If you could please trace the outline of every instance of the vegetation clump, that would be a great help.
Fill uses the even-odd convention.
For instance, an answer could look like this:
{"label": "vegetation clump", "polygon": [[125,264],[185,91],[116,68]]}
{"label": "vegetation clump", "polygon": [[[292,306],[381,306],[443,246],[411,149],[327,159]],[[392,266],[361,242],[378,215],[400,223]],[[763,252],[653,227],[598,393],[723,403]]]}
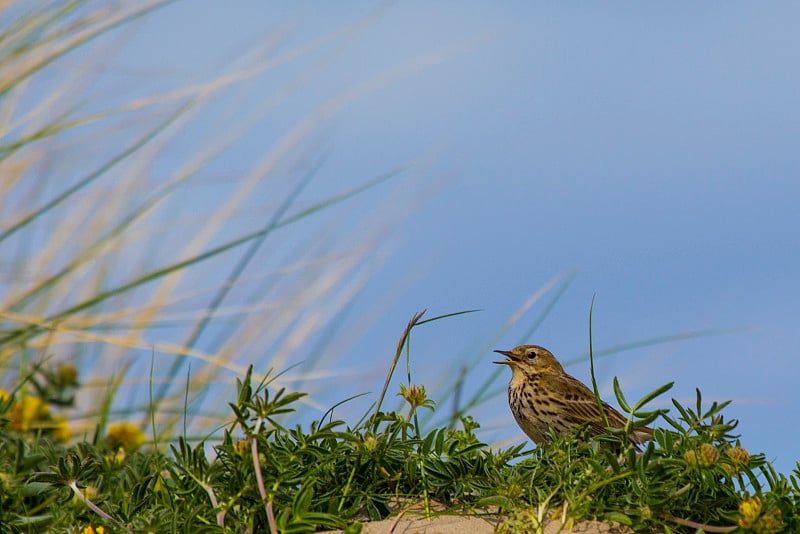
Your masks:
{"label": "vegetation clump", "polygon": [[[626,525],[638,531],[691,532],[795,532],[800,526],[800,466],[788,476],[777,473],[762,455],[748,452],[733,433],[737,422],[725,420],[722,412],[728,402],[704,407],[699,389],[695,405],[689,408],[673,400],[675,414],[661,413],[665,425],[654,430],[654,439],[640,451],[618,432],[592,439],[587,428],[571,436],[551,436],[551,444],[531,451],[520,445],[500,450],[487,447],[475,434],[478,422],[462,416],[457,427],[421,428],[416,411],[436,408],[421,385],[403,384],[399,391],[408,411],[383,411],[377,405],[353,425],[332,418],[332,410],[307,426],[289,424],[296,404],[304,395],[270,387],[270,377],[255,384],[250,370],[238,383],[238,398],[229,405],[234,417],[216,444],[179,437],[165,449],[158,438],[143,446],[144,434],[132,423],[117,423],[97,432],[89,442],[62,444],[49,411],[23,409],[34,402],[48,404],[48,400],[24,393],[31,380],[12,393],[2,392],[0,411],[0,523],[11,532],[69,531],[74,532],[307,532],[336,528],[357,532],[362,522],[384,519],[407,507],[418,506],[429,516],[446,512],[493,516],[503,532],[533,531],[554,515],[567,525],[583,519],[598,518]],[[63,396],[67,384],[48,383],[52,393]]]}

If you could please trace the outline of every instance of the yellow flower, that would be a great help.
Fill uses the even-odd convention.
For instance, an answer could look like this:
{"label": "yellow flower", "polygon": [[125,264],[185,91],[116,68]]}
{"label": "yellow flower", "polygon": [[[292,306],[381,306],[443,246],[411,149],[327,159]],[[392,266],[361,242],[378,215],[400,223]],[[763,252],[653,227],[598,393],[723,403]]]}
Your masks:
{"label": "yellow flower", "polygon": [[251,442],[246,439],[237,440],[234,444],[234,452],[239,456],[243,457],[249,454],[251,450]]}
{"label": "yellow flower", "polygon": [[739,510],[741,517],[738,522],[741,527],[747,528],[753,525],[758,518],[761,512],[761,500],[757,497],[753,497],[744,500],[740,503]]}
{"label": "yellow flower", "polygon": [[122,465],[126,457],[125,449],[120,446],[115,454],[109,454],[105,456],[106,462],[111,465]]}
{"label": "yellow flower", "polygon": [[368,453],[372,453],[377,449],[380,444],[379,440],[375,436],[371,434],[367,434],[362,440],[360,446]]}
{"label": "yellow flower", "polygon": [[417,409],[419,407],[424,407],[433,410],[433,401],[427,398],[426,391],[424,386],[410,385],[407,387],[401,383],[400,385],[401,392],[397,395],[403,397],[408,402],[411,407],[412,411]]}
{"label": "yellow flower", "polygon": [[735,475],[740,471],[735,466],[731,464],[724,463],[720,465],[726,473],[731,476]]}
{"label": "yellow flower", "polygon": [[100,526],[95,529],[91,526],[89,526],[84,528],[81,532],[81,534],[105,534],[105,530],[104,527]]}
{"label": "yellow flower", "polygon": [[68,364],[60,364],[57,368],[57,373],[59,378],[64,386],[73,386],[77,384],[78,372],[77,368],[72,365]]}
{"label": "yellow flower", "polygon": [[747,465],[749,461],[749,454],[747,450],[738,446],[727,450],[725,454],[731,462],[722,465],[723,469],[730,475],[734,475],[741,472],[743,467]]}
{"label": "yellow flower", "polygon": [[691,468],[704,467],[708,467],[716,464],[719,458],[719,452],[716,447],[710,444],[702,444],[699,451],[693,450],[687,450],[682,457]]}
{"label": "yellow flower", "polygon": [[144,433],[135,425],[128,423],[116,423],[109,426],[106,437],[106,441],[114,448],[122,447],[128,452],[132,452],[139,448],[144,443],[145,439]]}
{"label": "yellow flower", "polygon": [[7,391],[3,390],[5,389],[0,388],[0,402],[4,402],[8,400],[10,397],[10,396]]}
{"label": "yellow flower", "polygon": [[737,446],[730,449],[726,451],[726,455],[736,464],[747,464],[749,461],[749,454],[747,450],[741,447]]}
{"label": "yellow flower", "polygon": [[760,532],[775,533],[780,532],[786,526],[782,518],[780,509],[775,508],[763,514],[759,522],[758,529]]}
{"label": "yellow flower", "polygon": [[716,464],[719,458],[719,453],[718,449],[714,446],[708,443],[701,445],[700,449],[699,460],[702,466],[707,467]]}
{"label": "yellow flower", "polygon": [[786,525],[781,516],[781,511],[772,503],[763,508],[759,497],[754,497],[743,500],[738,509],[741,516],[738,521],[738,525],[748,529],[757,534],[774,534],[783,531]]}
{"label": "yellow flower", "polygon": [[10,429],[20,433],[27,432],[38,423],[49,419],[49,408],[47,404],[37,397],[30,396],[26,396],[15,404],[11,412],[11,422],[9,426]]}

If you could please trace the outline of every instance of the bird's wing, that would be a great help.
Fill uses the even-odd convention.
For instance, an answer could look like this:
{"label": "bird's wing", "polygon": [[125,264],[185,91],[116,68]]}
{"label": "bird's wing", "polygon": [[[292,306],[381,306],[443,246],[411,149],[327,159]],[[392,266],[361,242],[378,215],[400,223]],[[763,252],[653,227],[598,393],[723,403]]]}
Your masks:
{"label": "bird's wing", "polygon": [[[554,397],[563,401],[567,409],[568,416],[576,424],[588,424],[594,432],[603,433],[605,429],[602,419],[599,415],[598,405],[594,393],[588,387],[578,380],[567,374],[550,375],[551,379],[545,381],[547,389],[552,391]],[[603,409],[610,426],[620,428],[625,426],[627,419],[614,408],[606,403],[602,402]]]}

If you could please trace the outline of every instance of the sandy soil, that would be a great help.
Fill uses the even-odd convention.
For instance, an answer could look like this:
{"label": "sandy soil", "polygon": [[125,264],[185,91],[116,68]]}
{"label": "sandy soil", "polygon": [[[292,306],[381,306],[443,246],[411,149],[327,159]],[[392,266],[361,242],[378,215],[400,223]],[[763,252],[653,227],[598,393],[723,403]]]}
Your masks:
{"label": "sandy soil", "polygon": [[[501,519],[495,516],[477,517],[458,515],[438,515],[428,520],[416,513],[414,513],[375,522],[365,522],[361,534],[493,534]],[[585,521],[575,524],[570,531],[559,520],[545,521],[541,534],[554,534],[570,532],[584,534],[631,534],[633,530],[617,524],[613,525],[599,521]],[[341,534],[342,531],[329,531],[322,534]]]}

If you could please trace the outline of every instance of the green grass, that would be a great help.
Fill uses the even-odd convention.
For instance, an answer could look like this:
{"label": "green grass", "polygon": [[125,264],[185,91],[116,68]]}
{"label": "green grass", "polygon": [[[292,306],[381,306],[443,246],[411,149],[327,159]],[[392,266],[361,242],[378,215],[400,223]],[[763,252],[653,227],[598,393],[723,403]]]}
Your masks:
{"label": "green grass", "polygon": [[[0,522],[13,532],[76,531],[93,526],[121,532],[311,532],[332,527],[355,532],[363,521],[381,520],[413,504],[432,517],[443,504],[449,513],[498,516],[504,533],[536,531],[543,519],[556,515],[566,523],[592,518],[618,522],[644,532],[730,532],[795,532],[800,526],[800,466],[788,476],[777,473],[762,455],[747,452],[733,433],[737,422],[724,419],[726,403],[704,406],[698,389],[695,406],[683,406],[673,399],[674,411],[660,411],[654,440],[638,452],[619,431],[590,440],[589,434],[555,437],[549,446],[530,450],[524,444],[505,449],[491,449],[474,435],[479,423],[462,416],[457,427],[420,428],[417,410],[436,410],[422,386],[409,382],[399,387],[406,410],[385,412],[377,404],[354,423],[334,419],[332,409],[309,425],[292,424],[293,413],[304,394],[273,387],[275,376],[255,381],[250,370],[238,383],[238,396],[229,403],[232,417],[220,441],[159,440],[139,450],[144,438],[135,427],[115,430],[69,447],[56,443],[52,416],[43,411],[23,425],[23,401],[8,397],[1,408],[0,459]],[[76,386],[69,373],[40,371],[27,379],[63,402]],[[411,330],[424,322],[418,313],[403,332],[394,361],[407,349]],[[634,405],[639,409],[669,388],[668,384]],[[617,387],[623,409],[627,405]]]}

